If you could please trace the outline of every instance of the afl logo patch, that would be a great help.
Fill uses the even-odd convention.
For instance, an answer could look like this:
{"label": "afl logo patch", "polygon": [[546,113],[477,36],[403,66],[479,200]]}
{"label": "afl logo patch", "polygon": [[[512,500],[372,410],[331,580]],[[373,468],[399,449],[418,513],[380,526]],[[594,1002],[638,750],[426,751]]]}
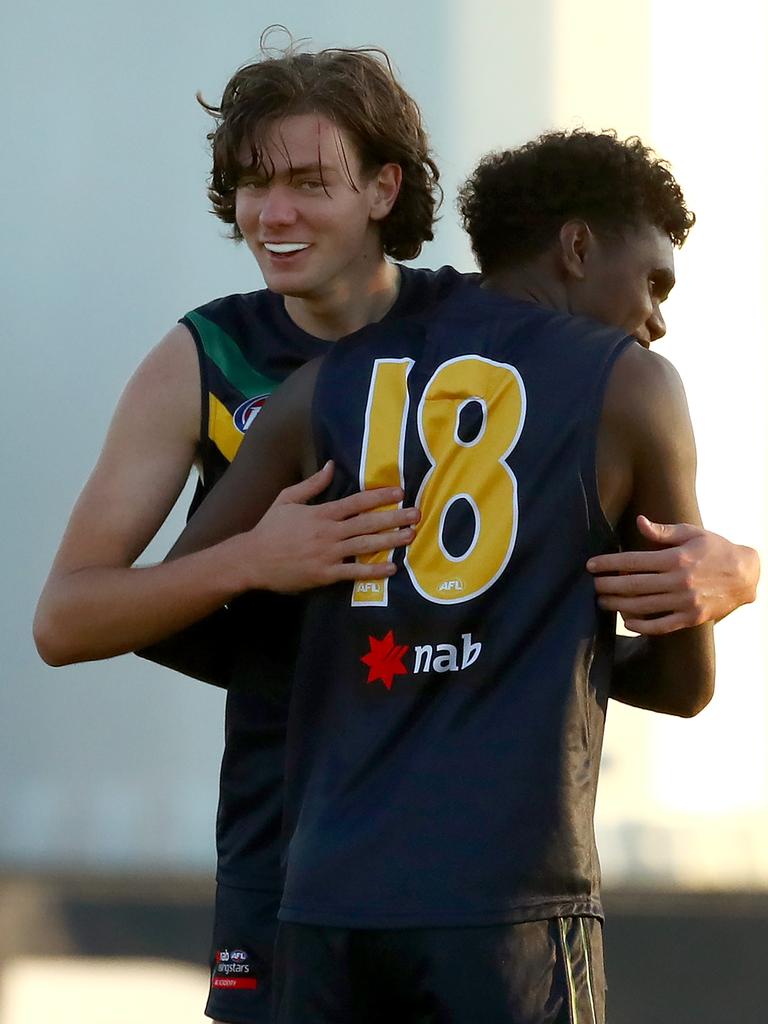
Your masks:
{"label": "afl logo patch", "polygon": [[269,394],[264,394],[244,401],[235,411],[233,415],[233,423],[236,429],[241,433],[245,433],[269,397]]}

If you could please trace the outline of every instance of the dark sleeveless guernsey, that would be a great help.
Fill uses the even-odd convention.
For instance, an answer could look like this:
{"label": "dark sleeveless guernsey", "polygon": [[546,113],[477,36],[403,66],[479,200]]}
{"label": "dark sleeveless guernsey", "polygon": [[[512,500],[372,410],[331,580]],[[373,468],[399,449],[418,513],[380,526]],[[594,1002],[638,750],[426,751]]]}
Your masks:
{"label": "dark sleeveless guernsey", "polygon": [[[303,603],[298,599],[263,593],[251,595],[233,604],[229,635],[233,647],[222,660],[222,683],[229,686],[217,822],[218,880],[230,886],[281,892],[280,834],[283,800],[284,749],[288,694]],[[281,381],[307,361],[331,350],[333,343],[317,339],[298,328],[286,314],[282,297],[265,289],[251,293],[224,297],[197,308],[180,319],[193,334],[200,361],[202,394],[201,475],[190,514],[220,478],[238,450],[246,428]],[[402,268],[399,297],[385,320],[424,310],[463,283],[463,277],[451,268],[434,271]],[[167,644],[163,646],[163,664],[172,664]]]}
{"label": "dark sleeveless guernsey", "polygon": [[634,341],[608,327],[472,288],[450,297],[430,317],[371,327],[336,346],[320,368],[312,413],[319,461],[333,456],[337,469],[332,498],[352,492],[362,483],[405,483],[406,500],[423,508],[418,534],[397,574],[384,584],[340,585],[314,592],[307,601],[288,740],[287,812],[290,843],[281,920],[330,926],[383,928],[477,925],[575,915],[602,916],[592,819],[614,638],[614,616],[599,612],[585,562],[591,554],[615,548],[614,536],[599,507],[595,465],[596,437],[606,379],[615,358]]}

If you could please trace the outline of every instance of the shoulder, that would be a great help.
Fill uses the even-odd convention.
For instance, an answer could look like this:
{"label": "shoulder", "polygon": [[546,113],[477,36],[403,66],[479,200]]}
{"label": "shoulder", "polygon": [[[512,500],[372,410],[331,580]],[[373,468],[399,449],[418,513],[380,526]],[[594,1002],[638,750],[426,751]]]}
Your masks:
{"label": "shoulder", "polygon": [[171,396],[191,382],[197,390],[199,386],[199,364],[192,336],[188,328],[183,323],[176,323],[150,351],[142,361],[129,382],[129,386],[137,380],[147,383],[151,383]]}
{"label": "shoulder", "polygon": [[261,289],[253,292],[232,294],[214,299],[190,310],[181,317],[179,322],[185,324],[197,341],[204,343],[209,336],[222,335],[236,341],[240,339],[256,326],[266,324],[272,325],[277,313],[278,297],[266,289]]}
{"label": "shoulder", "polygon": [[604,405],[604,423],[634,451],[636,463],[646,465],[651,472],[659,467],[659,458],[678,468],[695,466],[695,446],[685,390],[680,375],[671,362],[659,354],[646,349],[639,344],[629,346],[616,360],[607,384]]}
{"label": "shoulder", "polygon": [[154,347],[142,361],[128,382],[119,401],[116,413],[122,419],[134,417],[153,423],[157,429],[198,441],[200,431],[200,366],[194,342],[188,329],[183,324],[176,324]]}
{"label": "shoulder", "polygon": [[685,392],[679,373],[670,361],[658,353],[646,349],[638,343],[627,346],[617,359],[610,375],[605,402],[615,404],[617,412],[625,418],[632,417],[646,418],[666,414],[674,406],[685,403]]}
{"label": "shoulder", "polygon": [[411,268],[400,264],[401,288],[400,296],[392,312],[392,316],[404,316],[417,313],[423,308],[440,302],[459,291],[476,285],[479,281],[479,275],[462,273],[450,266],[444,266],[436,270],[424,268]]}

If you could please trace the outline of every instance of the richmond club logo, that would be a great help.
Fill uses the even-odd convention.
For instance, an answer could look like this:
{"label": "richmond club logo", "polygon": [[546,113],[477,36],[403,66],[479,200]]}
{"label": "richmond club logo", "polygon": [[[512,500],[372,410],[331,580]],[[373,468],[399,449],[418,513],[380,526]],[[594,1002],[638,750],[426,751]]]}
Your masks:
{"label": "richmond club logo", "polygon": [[243,402],[235,411],[233,415],[233,421],[234,425],[239,432],[245,433],[269,397],[269,394],[264,394],[259,396],[251,398]]}
{"label": "richmond club logo", "polygon": [[387,689],[391,690],[396,676],[431,672],[459,672],[473,664],[478,658],[482,650],[482,642],[473,642],[471,633],[462,634],[460,645],[447,643],[416,645],[408,665],[405,660],[411,649],[409,645],[398,645],[392,629],[383,637],[368,636],[369,651],[359,659],[368,669],[367,683],[381,681]]}

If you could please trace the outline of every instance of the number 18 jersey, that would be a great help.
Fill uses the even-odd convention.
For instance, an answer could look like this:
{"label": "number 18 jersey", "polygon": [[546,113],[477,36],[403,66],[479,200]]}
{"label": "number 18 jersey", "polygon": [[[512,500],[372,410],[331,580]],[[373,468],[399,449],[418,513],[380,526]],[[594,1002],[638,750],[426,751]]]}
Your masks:
{"label": "number 18 jersey", "polygon": [[311,596],[302,635],[289,734],[286,813],[290,837],[282,920],[335,926],[387,928],[476,925],[582,914],[600,916],[599,868],[593,833],[593,811],[614,638],[614,617],[598,611],[586,559],[616,545],[597,498],[595,452],[604,388],[614,359],[633,341],[612,328],[467,286],[427,316],[371,328],[338,345],[325,359],[317,378],[313,416],[319,461],[335,459],[334,498],[367,486],[400,485],[423,513],[414,542],[395,556],[399,571],[389,580],[336,585]]}

